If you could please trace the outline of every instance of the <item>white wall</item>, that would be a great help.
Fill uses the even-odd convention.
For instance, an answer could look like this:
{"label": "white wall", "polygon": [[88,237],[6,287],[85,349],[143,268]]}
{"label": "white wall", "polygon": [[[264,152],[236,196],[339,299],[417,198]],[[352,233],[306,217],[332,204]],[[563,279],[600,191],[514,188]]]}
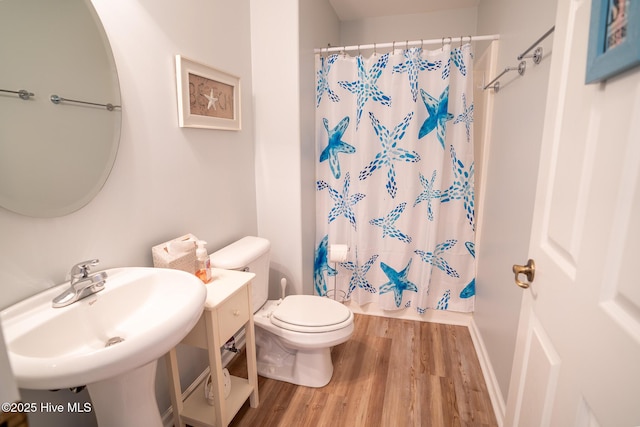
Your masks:
{"label": "white wall", "polygon": [[[0,307],[5,307],[54,284],[63,282],[71,264],[90,258],[100,258],[102,268],[121,266],[152,266],[151,246],[188,232],[208,241],[210,253],[244,235],[257,233],[254,145],[249,9],[248,3],[217,0],[186,0],[179,2],[159,2],[152,0],[93,0],[112,45],[120,79],[123,108],[123,123],[120,147],[114,168],[104,188],[93,201],[77,212],[60,218],[46,219],[27,218],[0,208]],[[177,122],[174,55],[178,53],[241,77],[243,130],[237,132],[179,128]],[[185,376],[193,376],[203,369],[207,359],[197,352],[184,354]],[[164,370],[160,364],[158,379],[158,401],[163,410],[169,406]],[[22,396],[23,400],[58,398],[59,393],[32,393]],[[85,425],[72,417],[61,421],[61,425]],[[30,424],[51,426],[56,423],[50,419]]]}
{"label": "white wall", "polygon": [[[50,219],[37,219],[18,215],[0,208],[0,255],[0,281],[2,288],[0,307],[4,307],[63,280],[72,264],[82,260],[97,257],[104,268],[127,265],[151,265],[151,246],[190,231],[208,242],[210,251],[230,242],[243,234],[256,232],[253,130],[248,12],[248,6],[231,6],[224,2],[192,0],[179,6],[159,5],[151,0],[136,2],[95,0],[95,5],[110,39],[118,68],[123,102],[123,124],[119,153],[109,179],[100,194],[86,207],[68,216]],[[177,53],[215,66],[241,77],[243,90],[243,131],[237,132],[178,128],[177,123],[174,58]],[[217,25],[205,25],[202,19],[208,15]]]}
{"label": "white wall", "polygon": [[316,191],[315,183],[316,179],[315,170],[319,156],[315,143],[315,125],[316,85],[315,58],[314,49],[329,44],[337,44],[339,39],[339,21],[333,9],[327,0],[300,0],[299,18],[300,22],[299,42],[300,56],[300,147],[301,177],[302,189],[301,193],[302,215],[302,268],[304,280],[303,291],[307,294],[313,294],[313,280],[315,245],[315,233],[316,211],[315,207]]}
{"label": "white wall", "polygon": [[[253,73],[256,138],[256,182],[259,235],[271,241],[271,284],[285,277],[289,284],[288,293],[299,294],[303,291],[301,244],[301,211],[300,118],[298,51],[298,0],[279,0],[275,2],[253,1],[251,3],[251,41]],[[274,297],[275,284],[269,296]]]}
{"label": "white wall", "polygon": [[445,37],[455,37],[473,35],[477,35],[476,30],[477,12],[476,8],[467,8],[421,14],[388,16],[340,22],[340,45],[352,45],[378,43],[384,43],[396,41],[400,47],[402,42],[408,40],[433,39]]}
{"label": "white wall", "polygon": [[256,136],[256,179],[259,235],[271,240],[272,248],[271,252],[270,297],[279,297],[281,277],[288,279],[287,294],[310,294],[314,291],[312,282],[315,216],[315,153],[313,111],[315,92],[315,76],[313,61],[313,47],[326,44],[326,40],[336,42],[338,29],[337,20],[327,1],[279,0],[275,2],[251,1],[251,28]]}
{"label": "white wall", "polygon": [[[518,77],[516,72],[509,73],[501,79],[502,88],[493,97],[493,123],[485,180],[483,218],[479,226],[481,237],[477,247],[476,307],[474,318],[495,376],[489,379],[498,390],[498,396],[505,401],[508,392],[522,292],[515,284],[511,265],[526,263],[528,250],[539,155],[543,124],[553,36],[544,41],[545,57],[541,64],[535,66],[529,59],[524,77]],[[555,24],[556,0],[533,2],[525,0],[482,0],[478,9],[478,32],[485,34],[500,34],[498,61],[498,71],[518,64],[517,56]]]}

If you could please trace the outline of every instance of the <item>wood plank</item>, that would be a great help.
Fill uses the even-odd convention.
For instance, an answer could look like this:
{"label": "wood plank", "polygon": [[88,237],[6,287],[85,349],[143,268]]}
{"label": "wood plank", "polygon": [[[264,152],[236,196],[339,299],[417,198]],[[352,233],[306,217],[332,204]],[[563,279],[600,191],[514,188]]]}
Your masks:
{"label": "wood plank", "polygon": [[[251,426],[352,427],[440,426],[444,427],[465,426],[493,427],[497,425],[480,366],[467,327],[420,322],[356,314],[354,333],[350,340],[332,349],[334,372],[331,382],[323,388],[310,388],[259,377],[260,403],[259,408],[251,408],[246,402],[230,425],[237,427]],[[235,359],[229,367],[232,374],[242,376],[243,360]]]}

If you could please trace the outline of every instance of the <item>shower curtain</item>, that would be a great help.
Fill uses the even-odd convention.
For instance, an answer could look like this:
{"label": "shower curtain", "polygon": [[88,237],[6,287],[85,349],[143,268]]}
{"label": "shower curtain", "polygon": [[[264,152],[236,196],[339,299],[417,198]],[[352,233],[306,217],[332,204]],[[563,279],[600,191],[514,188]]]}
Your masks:
{"label": "shower curtain", "polygon": [[[429,51],[417,47],[367,57],[336,54],[328,56],[316,55],[316,210],[317,214],[314,277],[315,292],[322,296],[337,292],[361,305],[374,303],[384,310],[413,309],[422,315],[428,308],[466,312],[473,311],[475,294],[474,199],[472,50],[469,44],[456,47],[446,44],[440,49]],[[346,260],[332,263],[330,256],[331,245],[348,245]]]}

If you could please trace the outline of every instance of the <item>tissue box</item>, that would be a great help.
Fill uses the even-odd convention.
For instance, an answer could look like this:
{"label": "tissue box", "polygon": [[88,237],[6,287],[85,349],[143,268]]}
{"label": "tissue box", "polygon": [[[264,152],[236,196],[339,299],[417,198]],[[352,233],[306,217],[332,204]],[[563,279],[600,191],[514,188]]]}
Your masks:
{"label": "tissue box", "polygon": [[[185,235],[152,247],[152,252],[154,267],[161,268],[170,268],[185,271],[194,274],[195,272],[196,254],[196,243],[199,239],[190,233]],[[170,253],[169,247],[174,243],[188,242],[186,241],[193,241],[193,247],[186,252],[174,253]]]}

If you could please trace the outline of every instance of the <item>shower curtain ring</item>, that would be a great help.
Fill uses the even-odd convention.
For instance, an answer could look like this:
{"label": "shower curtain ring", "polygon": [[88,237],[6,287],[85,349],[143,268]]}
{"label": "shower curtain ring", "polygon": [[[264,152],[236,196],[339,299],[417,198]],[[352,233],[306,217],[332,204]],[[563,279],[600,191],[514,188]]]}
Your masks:
{"label": "shower curtain ring", "polygon": [[376,44],[374,41],[373,46],[373,56],[375,57],[377,55],[377,51]]}
{"label": "shower curtain ring", "polygon": [[392,55],[395,51],[395,41],[393,41],[392,44]]}
{"label": "shower curtain ring", "polygon": [[421,50],[423,50],[424,46],[424,41],[425,40],[421,39]]}
{"label": "shower curtain ring", "polygon": [[406,40],[405,46],[405,50],[408,50],[408,40]]}
{"label": "shower curtain ring", "polygon": [[358,43],[358,56],[361,56],[361,53],[360,46]]}

